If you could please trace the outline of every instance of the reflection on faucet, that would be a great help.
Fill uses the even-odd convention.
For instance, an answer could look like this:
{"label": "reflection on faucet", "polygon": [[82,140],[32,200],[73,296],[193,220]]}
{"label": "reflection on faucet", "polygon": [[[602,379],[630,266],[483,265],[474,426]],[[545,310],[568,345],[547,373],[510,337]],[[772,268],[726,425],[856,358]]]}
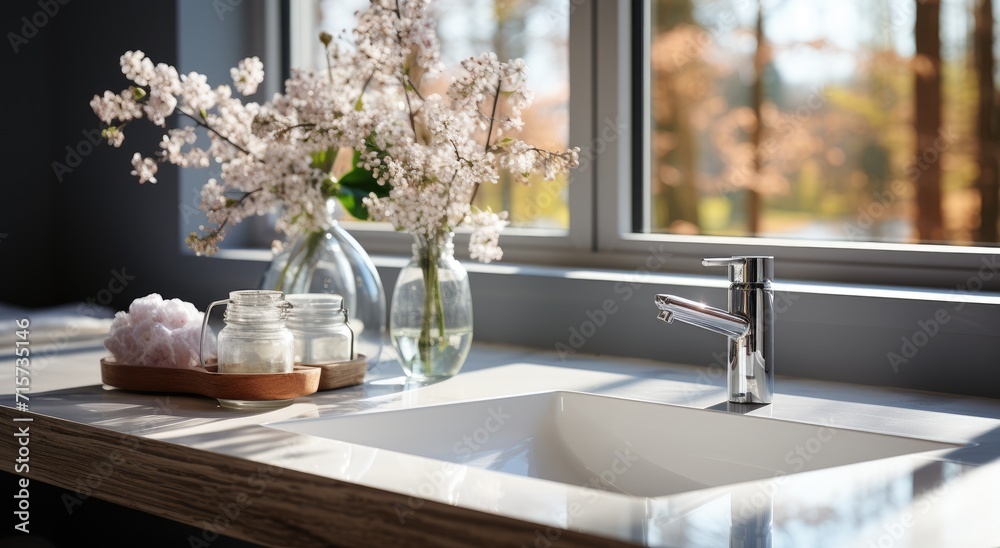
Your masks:
{"label": "reflection on faucet", "polygon": [[728,376],[729,401],[735,403],[771,403],[773,392],[773,291],[771,285],[773,278],[773,257],[734,257],[718,259],[704,259],[703,266],[730,266],[729,311],[723,310],[672,295],[660,294],[655,297],[655,302],[660,311],[658,319],[670,324],[674,319],[728,336]]}
{"label": "reflection on faucet", "polygon": [[731,522],[730,529],[730,548],[771,548],[772,544],[773,516],[773,504],[772,491],[759,487],[755,489],[748,486],[733,489],[730,501]]}
{"label": "reflection on faucet", "polygon": [[[774,520],[774,496],[780,477],[766,482],[758,482],[690,492],[665,499],[647,499],[645,513],[648,524],[645,528],[644,544],[652,546],[726,546],[726,538],[730,548],[772,548]],[[728,531],[719,525],[728,522]]]}
{"label": "reflection on faucet", "polygon": [[712,331],[733,338],[745,336],[751,327],[748,320],[742,317],[702,303],[670,295],[656,295],[656,304],[661,310],[658,319],[670,324],[674,319]]}

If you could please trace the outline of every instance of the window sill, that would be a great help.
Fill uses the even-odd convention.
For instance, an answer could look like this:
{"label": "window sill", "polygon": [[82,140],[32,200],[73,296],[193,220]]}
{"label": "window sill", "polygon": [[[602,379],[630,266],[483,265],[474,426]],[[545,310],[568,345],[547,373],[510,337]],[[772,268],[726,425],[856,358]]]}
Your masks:
{"label": "window sill", "polygon": [[[775,282],[775,331],[776,363],[781,374],[825,380],[995,397],[993,388],[1000,383],[1000,371],[995,365],[1000,346],[1000,294],[995,293],[789,281]],[[704,366],[707,375],[725,367],[725,344],[722,337],[684,324],[665,325],[655,320],[654,294],[670,293],[725,308],[727,281],[719,276],[651,272],[648,268],[625,270],[544,266],[505,262],[487,264],[463,261],[470,274],[474,300],[477,341],[519,345],[554,351],[565,358],[578,353],[644,358]],[[373,260],[390,295],[397,275],[409,258],[398,255],[374,255]],[[268,262],[272,253],[262,250],[222,250],[217,256],[225,260]]]}

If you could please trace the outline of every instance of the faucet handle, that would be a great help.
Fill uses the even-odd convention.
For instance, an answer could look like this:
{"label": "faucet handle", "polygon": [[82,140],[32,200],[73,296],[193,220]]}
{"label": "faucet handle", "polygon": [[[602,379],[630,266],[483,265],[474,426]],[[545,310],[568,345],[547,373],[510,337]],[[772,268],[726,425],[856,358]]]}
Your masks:
{"label": "faucet handle", "polygon": [[734,283],[767,283],[774,279],[773,268],[774,256],[735,256],[727,258],[705,258],[702,262],[703,266],[729,266],[729,282]]}

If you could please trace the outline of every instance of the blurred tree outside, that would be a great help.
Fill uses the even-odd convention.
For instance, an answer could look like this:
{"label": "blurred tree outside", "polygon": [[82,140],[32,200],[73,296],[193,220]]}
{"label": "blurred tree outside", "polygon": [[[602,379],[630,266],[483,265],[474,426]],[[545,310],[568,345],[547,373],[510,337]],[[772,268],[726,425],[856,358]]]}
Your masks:
{"label": "blurred tree outside", "polygon": [[1000,174],[998,168],[1000,133],[997,104],[997,92],[994,80],[994,20],[992,0],[976,0],[975,15],[975,35],[974,39],[976,75],[978,86],[976,131],[979,143],[978,156],[978,182],[980,202],[980,219],[977,240],[981,242],[995,242],[1000,241],[998,233],[998,218],[1000,218]]}
{"label": "blurred tree outside", "polygon": [[810,0],[653,0],[650,60],[652,194],[647,201],[654,232],[888,242],[998,243],[998,137],[993,0],[850,0],[818,3]]}
{"label": "blurred tree outside", "polygon": [[[555,149],[568,147],[568,119],[568,11],[552,0],[478,0],[492,7],[492,18],[496,26],[480,40],[480,51],[494,51],[501,60],[525,58],[529,65],[529,83],[533,72],[540,71],[566,75],[563,81],[539,88],[532,86],[537,95],[531,106],[522,113],[524,127],[519,136],[528,143],[542,148]],[[499,184],[482,186],[476,196],[475,205],[481,208],[491,208],[495,211],[507,210],[512,227],[567,229],[569,225],[567,176],[563,175],[553,181],[546,181],[538,174],[534,175],[528,185],[517,184],[509,173],[502,171]],[[530,51],[539,49],[547,49],[556,55],[550,62],[561,66],[531,66]],[[438,1],[438,10],[461,10],[468,1],[460,3]],[[459,50],[447,32],[439,32],[444,50]],[[534,36],[529,30],[532,26],[539,29]],[[504,105],[502,101],[497,115],[502,115]]]}

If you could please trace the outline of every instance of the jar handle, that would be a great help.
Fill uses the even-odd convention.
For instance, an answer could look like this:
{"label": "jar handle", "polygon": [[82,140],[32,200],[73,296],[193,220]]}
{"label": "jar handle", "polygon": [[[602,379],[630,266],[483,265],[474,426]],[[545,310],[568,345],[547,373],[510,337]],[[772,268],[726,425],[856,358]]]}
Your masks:
{"label": "jar handle", "polygon": [[227,304],[231,301],[228,298],[223,300],[215,301],[208,306],[204,315],[204,316],[199,345],[199,360],[202,367],[205,368],[206,366],[204,359],[204,342],[208,327],[210,314],[213,307],[222,304]]}
{"label": "jar handle", "polygon": [[351,334],[350,341],[350,355],[349,359],[354,360],[356,357],[354,351],[354,344],[355,334],[353,329],[350,325],[348,319],[348,309],[342,305],[342,309],[344,318],[344,324],[345,326]]}

